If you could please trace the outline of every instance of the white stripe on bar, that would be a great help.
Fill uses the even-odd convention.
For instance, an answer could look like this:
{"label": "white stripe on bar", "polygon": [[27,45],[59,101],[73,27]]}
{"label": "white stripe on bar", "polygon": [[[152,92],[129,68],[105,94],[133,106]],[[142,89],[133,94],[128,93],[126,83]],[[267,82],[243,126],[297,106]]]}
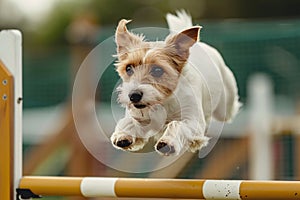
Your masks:
{"label": "white stripe on bar", "polygon": [[84,177],[81,183],[81,192],[83,196],[88,197],[96,197],[100,196],[105,197],[116,197],[115,190],[115,182],[116,182],[118,178],[104,178],[90,177],[86,177],[85,179]]}
{"label": "white stripe on bar", "polygon": [[212,199],[216,200],[217,199],[232,199],[241,200],[240,194],[239,193],[240,185],[242,181],[228,180],[207,180],[204,182],[203,189],[203,194],[204,198],[209,200]]}

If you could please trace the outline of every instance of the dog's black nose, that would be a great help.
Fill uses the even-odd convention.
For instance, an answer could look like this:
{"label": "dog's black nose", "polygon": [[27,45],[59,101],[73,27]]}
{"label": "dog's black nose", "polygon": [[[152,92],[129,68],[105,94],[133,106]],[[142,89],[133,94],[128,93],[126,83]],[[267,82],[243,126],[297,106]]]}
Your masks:
{"label": "dog's black nose", "polygon": [[131,93],[130,92],[129,97],[130,101],[134,103],[137,103],[142,99],[143,93],[139,91],[135,91]]}

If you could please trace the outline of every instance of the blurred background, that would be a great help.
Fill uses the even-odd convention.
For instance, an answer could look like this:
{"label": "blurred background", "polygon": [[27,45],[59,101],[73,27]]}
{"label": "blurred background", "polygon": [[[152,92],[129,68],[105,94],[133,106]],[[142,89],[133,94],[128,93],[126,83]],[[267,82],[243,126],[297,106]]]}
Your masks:
{"label": "blurred background", "polygon": [[[23,1],[13,0],[0,0],[0,29],[16,28],[22,30],[24,39],[23,76],[24,110],[23,116],[24,148],[24,175],[113,176],[118,177],[151,177],[174,178],[258,179],[299,180],[300,176],[300,64],[300,0],[267,0],[263,1],[255,0],[250,1],[228,0],[190,0],[186,1],[174,0],[150,0],[146,1],[130,0],[119,1],[115,0],[50,0],[46,1],[32,0]],[[139,27],[166,27],[165,14],[180,9],[186,9],[192,16],[195,24],[202,24],[201,40],[216,47],[222,54],[227,64],[233,71],[237,79],[241,100],[244,106],[232,124],[225,126],[220,138],[210,153],[200,160],[198,154],[187,153],[168,167],[157,171],[142,173],[127,173],[108,167],[93,157],[84,147],[78,137],[72,116],[71,99],[74,77],[80,65],[91,50],[105,39],[113,36],[116,25],[121,18],[133,19],[128,29]],[[113,130],[114,122],[104,118],[109,112],[112,93],[118,77],[112,64],[102,76],[99,83],[96,98],[100,118],[108,125],[107,130]],[[120,165],[125,164],[133,168],[137,165],[147,165],[148,161],[142,159],[137,163],[115,155],[113,151],[103,148],[107,158]],[[44,199],[68,199],[62,197],[48,197]],[[88,100],[83,99],[83,104]],[[76,197],[70,199],[82,199]]]}

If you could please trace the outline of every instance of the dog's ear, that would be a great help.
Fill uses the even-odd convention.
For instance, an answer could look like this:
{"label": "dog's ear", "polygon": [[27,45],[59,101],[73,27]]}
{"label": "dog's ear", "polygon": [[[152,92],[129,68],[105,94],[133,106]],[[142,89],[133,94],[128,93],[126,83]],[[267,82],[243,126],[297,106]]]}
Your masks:
{"label": "dog's ear", "polygon": [[143,41],[143,37],[132,33],[127,30],[126,24],[130,22],[132,20],[121,19],[123,20],[120,20],[116,30],[115,37],[115,41],[117,45],[117,52],[119,59],[126,56],[129,51],[134,48],[138,48],[142,41]]}
{"label": "dog's ear", "polygon": [[194,45],[195,43],[199,41],[199,34],[201,27],[202,26],[196,26],[191,28],[190,28],[183,31],[177,34],[169,36],[166,40],[167,48],[172,51],[173,56],[175,56],[179,62],[186,62],[189,56],[189,51],[190,47]]}

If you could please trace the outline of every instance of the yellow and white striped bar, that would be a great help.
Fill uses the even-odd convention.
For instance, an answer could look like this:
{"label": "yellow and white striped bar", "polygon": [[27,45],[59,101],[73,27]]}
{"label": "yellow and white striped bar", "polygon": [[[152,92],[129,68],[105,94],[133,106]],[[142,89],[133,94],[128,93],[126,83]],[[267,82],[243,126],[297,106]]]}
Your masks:
{"label": "yellow and white striped bar", "polygon": [[248,199],[268,199],[277,200],[300,199],[300,181],[247,181],[225,180],[209,180],[187,179],[164,179],[120,178],[114,178],[88,177],[84,178],[80,177],[57,177],[35,176],[28,176],[22,178],[19,185],[21,189],[30,189],[33,193],[44,196],[73,196],[96,197],[123,197],[158,198],[171,198],[194,199]]}

